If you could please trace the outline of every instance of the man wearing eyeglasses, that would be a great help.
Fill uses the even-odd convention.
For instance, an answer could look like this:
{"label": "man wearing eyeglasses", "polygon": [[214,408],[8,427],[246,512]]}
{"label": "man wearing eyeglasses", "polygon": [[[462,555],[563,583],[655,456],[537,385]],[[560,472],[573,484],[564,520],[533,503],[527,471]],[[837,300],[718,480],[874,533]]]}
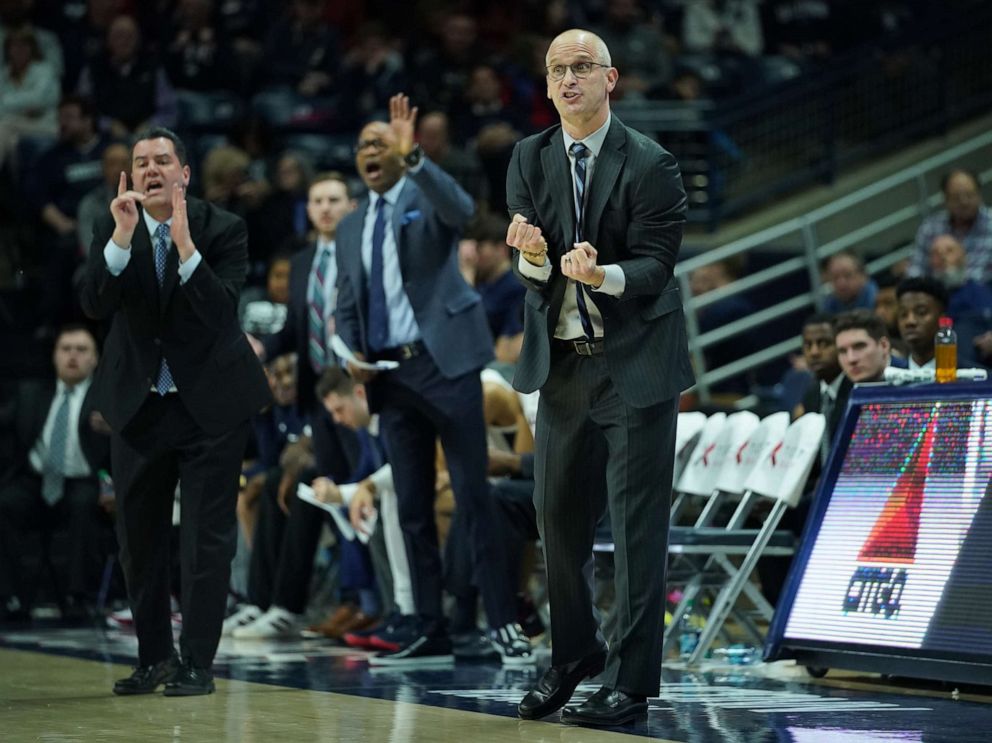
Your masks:
{"label": "man wearing eyeglasses", "polygon": [[397,362],[395,369],[375,372],[349,364],[353,378],[366,385],[371,411],[379,414],[382,433],[394,473],[401,526],[407,546],[417,614],[417,625],[402,648],[369,659],[372,665],[399,667],[453,661],[452,647],[441,611],[442,573],[434,515],[435,482],[434,447],[440,437],[458,507],[470,531],[476,577],[491,628],[493,644],[507,666],[533,663],[529,642],[515,620],[515,593],[500,562],[501,551],[493,541],[486,475],[487,449],[479,371],[493,358],[493,342],[480,296],[464,280],[458,269],[457,242],[473,212],[472,198],[414,144],[416,110],[402,93],[390,99],[390,122],[371,122],[362,129],[356,149],[356,167],[370,194],[339,224],[337,332],[363,360]]}
{"label": "man wearing eyeglasses", "polygon": [[[536,433],[535,504],[547,565],[553,641],[552,666],[517,706],[521,718],[541,718],[564,706],[581,680],[602,673],[602,688],[580,705],[566,706],[562,722],[593,725],[619,725],[647,714],[646,698],[659,694],[668,524],[678,394],[692,384],[681,297],[673,277],[685,216],[686,200],[676,159],[655,142],[622,124],[610,111],[609,96],[620,76],[602,39],[587,31],[574,29],[555,37],[547,53],[547,93],[560,115],[561,123],[516,145],[507,174],[507,202],[512,219],[506,242],[519,251],[513,268],[526,287],[524,342],[513,383],[520,392],[541,391]],[[593,610],[588,577],[595,526],[608,504],[615,546],[616,630],[604,641]]]}

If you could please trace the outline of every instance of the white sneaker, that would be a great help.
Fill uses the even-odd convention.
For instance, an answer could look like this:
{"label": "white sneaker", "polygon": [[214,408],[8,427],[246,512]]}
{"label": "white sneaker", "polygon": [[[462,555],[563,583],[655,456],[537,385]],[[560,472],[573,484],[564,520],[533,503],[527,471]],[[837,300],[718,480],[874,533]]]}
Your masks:
{"label": "white sneaker", "polygon": [[250,639],[254,640],[292,638],[298,637],[303,624],[303,616],[292,613],[282,607],[272,606],[263,614],[254,621],[234,630],[231,636],[235,639]]}
{"label": "white sneaker", "polygon": [[262,616],[264,612],[260,607],[253,605],[243,605],[225,620],[222,627],[222,636],[231,636],[236,629],[240,628],[252,623]]}
{"label": "white sneaker", "polygon": [[521,666],[534,664],[536,660],[529,640],[519,625],[515,623],[510,623],[490,632],[490,638],[495,649],[500,654],[502,665],[507,666]]}

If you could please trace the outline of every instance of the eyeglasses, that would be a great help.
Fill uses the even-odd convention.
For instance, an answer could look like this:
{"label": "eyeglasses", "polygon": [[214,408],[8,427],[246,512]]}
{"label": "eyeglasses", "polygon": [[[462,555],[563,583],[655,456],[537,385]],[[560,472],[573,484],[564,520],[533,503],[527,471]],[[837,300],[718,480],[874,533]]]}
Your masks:
{"label": "eyeglasses", "polygon": [[386,142],[381,139],[375,139],[359,141],[355,146],[354,151],[356,155],[366,150],[370,151],[374,154],[380,153],[386,150],[388,146]]}
{"label": "eyeglasses", "polygon": [[546,67],[548,77],[553,81],[559,81],[563,79],[569,69],[577,79],[584,79],[590,75],[594,67],[600,67],[609,68],[610,65],[592,62],[583,61],[568,65],[560,64],[551,65]]}

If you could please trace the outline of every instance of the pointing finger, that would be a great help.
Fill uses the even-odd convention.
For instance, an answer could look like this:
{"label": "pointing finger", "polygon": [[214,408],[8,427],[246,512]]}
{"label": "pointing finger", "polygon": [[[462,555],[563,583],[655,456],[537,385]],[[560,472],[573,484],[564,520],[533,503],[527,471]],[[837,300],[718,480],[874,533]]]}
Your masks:
{"label": "pointing finger", "polygon": [[118,196],[123,195],[127,189],[126,173],[121,170],[118,191]]}

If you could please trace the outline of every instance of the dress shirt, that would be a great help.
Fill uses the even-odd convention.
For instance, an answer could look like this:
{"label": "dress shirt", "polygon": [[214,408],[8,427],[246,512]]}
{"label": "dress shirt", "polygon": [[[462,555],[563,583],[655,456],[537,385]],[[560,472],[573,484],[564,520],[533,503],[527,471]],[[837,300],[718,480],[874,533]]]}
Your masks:
{"label": "dress shirt", "polygon": [[908,358],[908,370],[921,370],[925,369],[930,370],[936,370],[936,360],[935,356],[922,365],[917,363],[910,354]]}
{"label": "dress shirt", "polygon": [[[581,338],[585,336],[580,319],[576,296],[576,281],[568,280],[554,337],[568,339]],[[597,158],[601,150],[610,126],[612,116],[608,115],[606,122],[597,130],[582,140],[589,151],[585,159],[586,171],[584,198],[588,200]],[[589,291],[620,297],[625,289],[625,276],[621,267],[615,264],[604,265],[604,282],[597,288],[586,285]],[[518,259],[521,274],[535,280],[545,282],[551,278],[552,266],[546,255],[544,266],[534,266],[521,255]],[[576,141],[562,128],[565,154],[569,162],[569,169],[572,185],[574,215],[578,215],[580,211],[575,186],[575,159],[569,149]],[[594,299],[587,306],[595,337],[603,337],[603,320]],[[570,243],[565,248],[572,249]]]}
{"label": "dress shirt", "polygon": [[364,220],[362,236],[362,260],[366,281],[371,274],[372,238],[376,216],[376,210],[379,199],[385,199],[384,216],[386,227],[383,243],[383,281],[389,320],[388,348],[413,342],[421,338],[421,333],[411,304],[403,286],[403,279],[396,237],[393,227],[393,209],[406,182],[406,175],[384,194],[369,193],[369,203]]}
{"label": "dress shirt", "polygon": [[[79,421],[83,402],[92,380],[88,378],[71,389],[69,395],[68,428],[66,440],[66,454],[64,476],[68,478],[77,478],[91,476],[91,470],[80,445],[79,436]],[[29,453],[29,461],[32,468],[37,474],[42,474],[51,438],[57,411],[67,387],[63,381],[58,380],[55,395],[48,412],[42,432]]]}
{"label": "dress shirt", "polygon": [[[125,247],[116,245],[111,238],[107,243],[104,250],[104,255],[108,269],[112,275],[119,276],[127,266],[131,258],[130,245]],[[202,257],[198,250],[194,250],[193,254],[185,262],[180,261],[178,272],[181,284],[185,284],[200,263]],[[142,210],[143,219],[149,234],[149,238],[152,246],[154,260],[155,240],[154,236],[158,227],[162,224],[149,215],[148,211]],[[171,227],[172,218],[170,218],[163,223]]]}

